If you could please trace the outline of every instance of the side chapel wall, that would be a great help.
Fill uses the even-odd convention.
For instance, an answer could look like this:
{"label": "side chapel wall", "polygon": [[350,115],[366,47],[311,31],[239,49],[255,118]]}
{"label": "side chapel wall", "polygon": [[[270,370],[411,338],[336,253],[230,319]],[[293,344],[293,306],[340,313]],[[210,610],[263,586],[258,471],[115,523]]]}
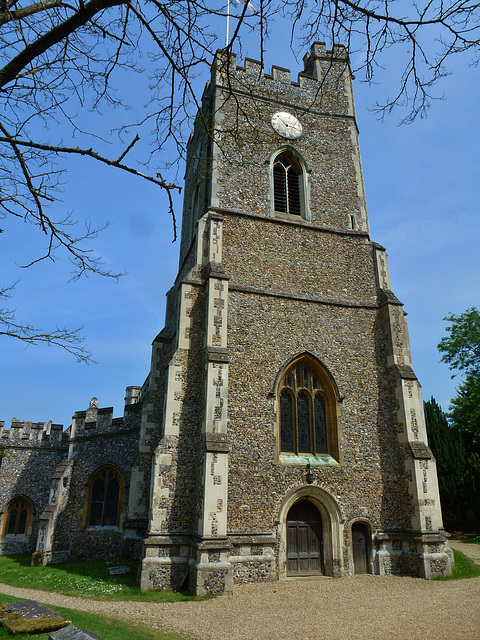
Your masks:
{"label": "side chapel wall", "polygon": [[[0,449],[6,454],[0,458],[0,513],[4,513],[9,501],[18,496],[27,498],[33,506],[31,533],[27,536],[5,536],[0,539],[0,553],[35,553],[35,564],[43,564],[78,559],[90,559],[126,555],[137,558],[141,552],[145,525],[142,531],[131,530],[125,540],[131,471],[133,462],[137,454],[141,404],[129,398],[123,418],[112,419],[112,408],[99,408],[94,402],[88,410],[75,413],[72,425],[67,431],[62,431],[62,425],[13,421],[10,430],[5,430],[2,422],[0,434]],[[90,478],[97,469],[108,464],[119,470],[124,480],[125,490],[122,500],[124,505],[120,527],[89,527],[87,520],[86,490]],[[130,394],[138,395],[131,387]]]}
{"label": "side chapel wall", "polygon": [[[67,454],[67,444],[62,432],[62,426],[50,423],[36,423],[19,421],[14,419],[9,430],[4,430],[4,422],[0,422],[0,450],[6,454],[0,457],[0,514],[4,514],[9,502],[14,498],[21,496],[27,498],[33,507],[31,532],[28,537],[18,536],[0,538],[0,554],[32,553],[35,549],[39,523],[39,516],[48,500],[51,478],[56,467]],[[6,524],[2,517],[0,533]]]}

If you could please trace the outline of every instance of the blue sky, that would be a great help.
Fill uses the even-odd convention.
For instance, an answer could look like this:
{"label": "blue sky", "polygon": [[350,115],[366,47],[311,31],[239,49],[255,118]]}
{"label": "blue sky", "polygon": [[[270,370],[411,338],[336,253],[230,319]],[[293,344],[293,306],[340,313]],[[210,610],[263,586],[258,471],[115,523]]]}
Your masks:
{"label": "blue sky", "polygon": [[[26,348],[17,341],[2,338],[0,416],[8,428],[11,419],[54,422],[69,426],[74,411],[87,408],[91,396],[98,396],[100,406],[115,406],[114,416],[122,415],[125,386],[142,384],[149,369],[151,341],[164,325],[165,295],[177,274],[179,242],[172,243],[172,230],[165,199],[159,189],[115,170],[103,168],[88,160],[72,161],[63,194],[64,210],[80,218],[89,217],[95,222],[110,221],[110,226],[91,245],[113,271],[127,271],[127,275],[116,282],[95,277],[68,283],[69,266],[66,261],[40,263],[25,271],[17,267],[39,248],[39,235],[20,220],[2,222],[6,232],[0,236],[2,283],[20,280],[11,306],[16,308],[18,318],[40,327],[83,326],[86,347],[92,351],[97,364],[81,365],[61,350],[44,346]],[[370,109],[375,102],[388,94],[396,77],[397,61],[393,52],[383,59],[385,67],[378,85],[369,86],[355,81],[354,88],[372,240],[387,247],[393,291],[404,304],[408,317],[414,369],[422,385],[425,400],[433,394],[446,410],[459,379],[452,380],[447,366],[441,363],[436,347],[445,330],[444,316],[480,304],[479,207],[480,202],[478,108],[480,97],[478,69],[468,66],[468,59],[455,61],[454,73],[441,84],[446,99],[434,102],[426,118],[398,127],[399,114],[394,113],[381,123]],[[294,77],[301,66],[278,39],[267,45],[266,70],[273,64],[290,68]],[[243,52],[250,57],[259,57],[255,33],[248,38]],[[108,112],[100,122],[110,128],[117,115]],[[177,198],[177,216],[181,215],[181,198]]]}

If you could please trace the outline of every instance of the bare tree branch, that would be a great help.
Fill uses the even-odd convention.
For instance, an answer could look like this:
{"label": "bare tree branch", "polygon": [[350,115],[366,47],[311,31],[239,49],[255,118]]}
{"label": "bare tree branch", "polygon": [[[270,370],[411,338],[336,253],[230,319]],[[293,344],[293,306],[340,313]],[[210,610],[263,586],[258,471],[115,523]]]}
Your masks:
{"label": "bare tree branch", "polygon": [[31,345],[36,346],[40,344],[45,344],[52,346],[59,347],[68,353],[74,356],[77,362],[86,363],[94,363],[91,352],[81,346],[85,338],[80,333],[82,328],[77,329],[57,328],[50,331],[45,331],[39,330],[28,324],[14,323],[13,316],[8,316],[9,311],[0,308],[0,325],[5,326],[0,331],[0,336],[3,336],[17,339],[27,346]]}
{"label": "bare tree branch", "polygon": [[[186,140],[194,114],[204,117],[196,83],[198,75],[209,67],[218,44],[215,23],[225,17],[226,7],[203,0],[0,0],[0,217],[18,217],[39,228],[47,243],[39,256],[33,256],[23,267],[66,255],[73,264],[75,277],[92,273],[115,278],[89,248],[89,243],[105,225],[85,221],[84,233],[73,234],[74,219],[61,210],[59,192],[65,179],[65,157],[82,156],[128,173],[159,187],[166,196],[176,238],[173,194],[180,191],[176,178],[181,161],[189,161]],[[316,39],[345,45],[356,62],[354,73],[364,81],[374,83],[382,66],[382,54],[393,47],[402,63],[393,95],[375,106],[381,116],[398,108],[405,123],[426,114],[440,80],[447,74],[449,61],[465,52],[478,64],[480,49],[480,0],[407,0],[401,3],[390,0],[282,0],[259,0],[259,13],[249,17],[246,3],[235,19],[231,41],[225,48],[227,53],[241,49],[242,33],[253,26],[259,31],[260,55],[262,62],[271,20],[289,20],[291,48],[297,53]],[[127,115],[109,131],[104,126],[88,125],[77,114],[96,116],[114,107]],[[0,335],[24,334],[34,343],[43,333],[11,319],[11,324]],[[149,103],[135,104],[135,90],[130,90],[132,76],[137,80],[148,78]],[[251,123],[253,119],[238,102],[236,121],[229,132],[233,139],[241,134],[239,123]],[[143,143],[147,136],[152,143],[145,153]],[[328,78],[323,78],[317,90],[321,93]],[[52,345],[61,338],[54,331]],[[225,87],[228,94],[229,80],[227,72]],[[112,150],[105,154],[105,143]]]}
{"label": "bare tree branch", "polygon": [[42,2],[36,3],[18,10],[7,10],[9,9],[0,10],[0,27],[7,22],[14,20],[21,20],[21,19],[39,12],[47,10],[56,7],[62,6],[62,0],[45,0]]}
{"label": "bare tree branch", "polygon": [[[167,190],[177,190],[181,193],[181,188],[179,185],[166,183],[163,179],[154,178],[135,169],[127,165],[121,163],[121,161],[139,139],[138,134],[133,141],[121,155],[117,160],[112,160],[101,155],[91,149],[87,149],[67,147],[37,143],[32,141],[16,139],[8,136],[4,137],[0,136],[0,142],[6,142],[12,145],[17,151],[19,147],[27,147],[51,152],[55,154],[74,154],[89,157],[112,167],[118,168],[155,184]],[[0,123],[1,130],[5,133],[4,129]]]}
{"label": "bare tree branch", "polygon": [[17,74],[36,58],[56,44],[68,38],[69,35],[79,28],[87,23],[97,14],[105,9],[124,4],[124,0],[91,0],[86,4],[81,3],[80,8],[71,16],[59,24],[30,44],[22,51],[6,64],[0,71],[0,89],[16,78]]}
{"label": "bare tree branch", "polygon": [[[0,336],[15,338],[27,346],[32,345],[37,345],[41,343],[51,346],[59,347],[75,357],[78,362],[87,363],[93,363],[92,354],[88,350],[81,346],[85,339],[81,334],[82,328],[72,330],[64,328],[56,328],[50,331],[43,331],[35,328],[31,325],[17,322],[15,318],[15,313],[13,310],[0,307]],[[0,290],[0,298],[10,298],[18,282]]]}

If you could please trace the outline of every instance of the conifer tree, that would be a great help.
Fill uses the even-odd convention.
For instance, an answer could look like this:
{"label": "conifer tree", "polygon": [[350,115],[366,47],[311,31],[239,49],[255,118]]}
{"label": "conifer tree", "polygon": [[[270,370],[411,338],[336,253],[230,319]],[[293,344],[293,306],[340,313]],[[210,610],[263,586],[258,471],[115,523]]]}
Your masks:
{"label": "conifer tree", "polygon": [[452,399],[449,414],[444,414],[433,398],[425,406],[427,429],[430,443],[437,461],[440,492],[445,523],[449,526],[453,525],[465,527],[480,523],[480,311],[473,307],[458,315],[451,314],[443,319],[450,323],[446,328],[447,333],[438,344],[438,348],[442,355],[442,361],[448,364],[453,373],[452,378],[459,373],[466,376],[457,389],[457,396]]}
{"label": "conifer tree", "polygon": [[467,469],[467,452],[464,439],[459,431],[449,426],[447,416],[432,395],[430,400],[424,403],[427,432],[429,443],[436,460],[440,494],[444,523],[447,528],[462,528],[467,517],[465,506],[465,476]]}

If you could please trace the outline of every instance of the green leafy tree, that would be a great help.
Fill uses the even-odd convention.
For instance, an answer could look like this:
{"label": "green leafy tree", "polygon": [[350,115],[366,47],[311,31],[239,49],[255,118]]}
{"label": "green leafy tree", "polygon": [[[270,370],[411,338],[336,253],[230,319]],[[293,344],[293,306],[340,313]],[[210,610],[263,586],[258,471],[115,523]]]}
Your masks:
{"label": "green leafy tree", "polygon": [[456,317],[453,313],[443,319],[451,324],[445,328],[449,335],[442,338],[438,346],[439,351],[443,354],[441,360],[449,365],[450,369],[462,372],[468,375],[473,374],[480,374],[480,313],[477,308],[472,307]]}
{"label": "green leafy tree", "polygon": [[[451,324],[446,327],[447,334],[439,343],[438,348],[442,354],[442,361],[446,362],[453,371],[464,374],[465,378],[457,388],[457,395],[452,399],[448,419],[448,440],[438,441],[438,449],[434,452],[438,460],[449,459],[453,454],[452,463],[457,465],[457,473],[452,475],[449,466],[438,463],[439,484],[445,494],[447,503],[455,495],[458,502],[456,524],[460,520],[466,525],[480,523],[480,314],[477,308],[472,307],[458,315],[451,314],[444,319]],[[459,450],[455,452],[448,448],[452,438],[461,438],[464,445],[463,455]],[[457,491],[449,484],[454,481]],[[432,444],[437,436],[432,435]]]}
{"label": "green leafy tree", "polygon": [[464,479],[464,483],[466,518],[467,522],[472,522],[476,524],[480,524],[480,455],[476,452],[472,452],[468,457]]}
{"label": "green leafy tree", "polygon": [[443,337],[438,346],[439,351],[443,354],[441,360],[449,365],[451,370],[465,374],[465,380],[458,386],[456,398],[452,398],[449,417],[453,427],[469,436],[471,448],[479,453],[480,439],[480,313],[477,308],[471,307],[459,315],[451,314],[444,319],[451,324],[445,328],[449,335]]}
{"label": "green leafy tree", "polygon": [[453,427],[468,435],[473,450],[480,454],[480,373],[471,373],[466,379],[457,389],[457,396],[451,400],[449,416]]}

